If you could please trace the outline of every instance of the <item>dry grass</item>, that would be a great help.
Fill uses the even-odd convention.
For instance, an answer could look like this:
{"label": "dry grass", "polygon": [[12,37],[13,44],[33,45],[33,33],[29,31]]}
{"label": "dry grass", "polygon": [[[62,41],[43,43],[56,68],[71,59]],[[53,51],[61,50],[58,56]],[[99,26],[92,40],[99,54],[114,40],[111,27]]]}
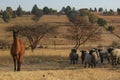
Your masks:
{"label": "dry grass", "polygon": [[[102,64],[97,65],[97,67],[98,68],[94,69],[89,68],[85,69],[82,67],[84,66],[80,64],[80,60],[79,60],[79,64],[76,65],[71,65],[70,66],[68,57],[70,49],[62,50],[44,49],[37,49],[32,53],[30,50],[26,50],[24,57],[24,60],[22,66],[22,71],[20,72],[13,72],[13,64],[12,59],[10,55],[9,50],[5,51],[0,51],[0,80],[119,80],[120,76],[120,71],[119,67],[117,68],[111,68],[111,65],[106,63],[107,64],[101,65]],[[80,53],[79,54],[80,56]]]}
{"label": "dry grass", "polygon": [[[68,32],[67,33],[67,28],[68,30],[69,26],[65,26],[64,23],[68,23],[69,22],[68,18],[64,15],[46,15],[42,16],[40,20],[39,19],[38,23],[52,23],[56,25],[60,25],[56,31],[58,31],[59,35],[58,33],[56,40],[56,44],[60,44],[64,45],[73,44],[71,41],[65,38],[65,34],[66,36]],[[9,33],[5,31],[5,28],[10,27],[12,25],[19,24],[34,23],[34,21],[32,19],[33,16],[31,15],[32,16],[28,16],[18,17],[12,20],[8,23],[1,22],[0,25],[0,40],[6,40],[6,41],[11,43],[12,42],[11,38],[12,40],[12,33]],[[97,44],[95,45],[103,44],[104,46],[108,45],[107,46],[111,44],[113,40],[114,41],[117,41],[118,39],[118,38],[111,34],[107,32],[105,31],[107,30],[103,30],[105,33],[102,34],[102,41],[93,43],[91,44]],[[120,33],[119,29],[120,31],[120,16],[105,16],[97,15],[107,20],[108,21],[108,25],[112,25],[117,27],[116,28],[115,32],[119,34]],[[44,38],[41,42],[41,44],[53,44],[53,40],[55,39],[51,38],[48,38],[48,35],[46,40],[46,38]],[[108,37],[109,35],[109,39]],[[7,37],[7,41],[6,39]],[[26,43],[28,43],[27,41]]]}
{"label": "dry grass", "polygon": [[[79,64],[75,65],[70,65],[69,62],[70,64],[68,57],[70,50],[73,46],[72,44],[71,46],[71,42],[63,37],[66,33],[67,35],[67,31],[66,31],[68,26],[60,26],[58,29],[59,33],[61,33],[56,40],[56,43],[59,44],[64,44],[64,45],[63,45],[56,46],[56,50],[54,50],[54,46],[49,46],[49,48],[47,49],[38,49],[33,52],[33,54],[30,50],[26,50],[26,53],[25,53],[23,62],[22,67],[22,71],[20,72],[13,72],[13,63],[12,59],[10,55],[10,51],[9,50],[1,51],[0,49],[0,80],[119,80],[120,78],[120,65],[116,67],[118,68],[113,68],[110,66],[112,65],[107,63],[103,64],[98,64],[96,69],[90,69],[92,68],[86,69],[84,69],[82,64],[81,66],[81,62],[79,59]],[[12,41],[11,33],[5,32],[5,28],[18,23],[32,23],[33,21],[31,20],[32,16],[26,16],[22,17],[19,17],[9,22],[11,23],[5,23],[0,20],[0,40],[6,40],[10,42]],[[54,15],[50,16],[44,15],[39,22],[57,22],[55,23],[61,22],[63,23],[68,21],[67,17],[64,15],[60,16]],[[107,45],[111,43],[112,41],[118,39],[112,35],[108,33],[105,33],[102,35],[104,40],[100,42],[96,43],[95,41],[94,43],[90,42],[87,46],[89,48],[91,48],[91,44],[93,48],[93,44],[99,44]],[[119,27],[120,25],[119,26],[120,17],[116,16],[100,16],[106,19],[109,23],[109,24],[117,25],[117,27]],[[47,43],[47,44],[51,43],[51,45],[53,41],[51,38],[50,40],[45,38],[42,43]],[[120,28],[116,28],[118,29],[115,31],[119,32]],[[81,54],[78,51],[79,55]],[[70,45],[65,45],[66,44],[68,44]],[[84,45],[83,47],[85,47]],[[114,21],[114,24],[113,23]],[[95,46],[97,45],[94,45]]]}
{"label": "dry grass", "polygon": [[69,22],[68,18],[66,17],[68,16],[62,15],[44,15],[44,17],[43,15],[39,21],[40,23],[47,22],[65,22],[63,23],[68,22]]}
{"label": "dry grass", "polygon": [[76,70],[57,70],[41,71],[26,71],[28,72],[24,71],[16,73],[12,72],[1,72],[0,77],[1,80],[119,80],[120,76],[119,77],[120,73],[119,71],[110,70],[108,69],[104,70],[106,69],[80,69]]}

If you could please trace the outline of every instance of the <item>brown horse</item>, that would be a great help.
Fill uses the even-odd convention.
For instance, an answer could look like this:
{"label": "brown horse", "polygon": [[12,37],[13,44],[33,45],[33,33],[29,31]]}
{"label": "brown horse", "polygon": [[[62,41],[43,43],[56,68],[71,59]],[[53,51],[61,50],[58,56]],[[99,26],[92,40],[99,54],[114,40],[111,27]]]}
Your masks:
{"label": "brown horse", "polygon": [[[25,51],[25,47],[23,41],[18,38],[18,32],[20,31],[16,30],[13,30],[13,43],[11,47],[11,53],[14,63],[14,71],[20,71],[23,58],[24,53]],[[17,68],[16,69],[16,67],[17,67]]]}

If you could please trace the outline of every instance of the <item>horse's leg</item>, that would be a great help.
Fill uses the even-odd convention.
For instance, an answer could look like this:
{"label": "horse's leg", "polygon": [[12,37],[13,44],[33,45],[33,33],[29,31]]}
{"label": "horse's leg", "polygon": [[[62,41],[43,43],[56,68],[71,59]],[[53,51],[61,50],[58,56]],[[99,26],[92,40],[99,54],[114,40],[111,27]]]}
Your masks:
{"label": "horse's leg", "polygon": [[22,70],[21,69],[22,59],[23,61],[23,56],[22,54],[19,58],[19,64],[18,71]]}
{"label": "horse's leg", "polygon": [[16,71],[16,56],[13,56],[14,66],[14,71]]}
{"label": "horse's leg", "polygon": [[21,67],[22,60],[22,56],[19,55],[17,59],[17,71],[20,71]]}
{"label": "horse's leg", "polygon": [[20,56],[18,54],[17,59],[17,71],[20,71],[20,65],[19,67],[20,63]]}

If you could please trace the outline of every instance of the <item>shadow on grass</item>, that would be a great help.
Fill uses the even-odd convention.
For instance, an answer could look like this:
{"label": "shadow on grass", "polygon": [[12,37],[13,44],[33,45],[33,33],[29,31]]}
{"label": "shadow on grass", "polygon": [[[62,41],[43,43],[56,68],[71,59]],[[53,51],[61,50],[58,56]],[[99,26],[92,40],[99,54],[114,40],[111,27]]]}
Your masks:
{"label": "shadow on grass", "polygon": [[30,66],[26,68],[29,70],[31,70],[32,68],[32,70],[36,69],[37,71],[37,69],[44,70],[67,70],[80,69],[80,67],[81,69],[80,64],[72,65],[70,63],[69,58],[60,56],[43,56],[45,55],[41,56],[35,56],[37,55],[33,56],[34,55],[30,56],[26,56],[24,59],[24,63],[22,63],[26,66]]}
{"label": "shadow on grass", "polygon": [[[21,68],[21,69],[25,71],[28,70],[26,71],[41,70],[71,70],[83,68],[81,66],[81,64],[71,65],[68,57],[56,56],[52,56],[38,55],[30,55],[28,56],[24,56],[23,61]],[[7,55],[5,56],[1,56],[0,59],[0,70],[6,70],[4,71],[9,70],[11,70],[9,71],[13,70],[13,64],[14,66],[13,62],[12,57]]]}

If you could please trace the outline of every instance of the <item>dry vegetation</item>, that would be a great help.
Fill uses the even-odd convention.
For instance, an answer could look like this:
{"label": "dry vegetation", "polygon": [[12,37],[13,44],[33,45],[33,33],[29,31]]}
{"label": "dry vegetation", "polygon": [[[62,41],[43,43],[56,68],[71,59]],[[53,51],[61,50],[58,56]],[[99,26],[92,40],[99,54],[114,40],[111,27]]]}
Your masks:
{"label": "dry vegetation", "polygon": [[[45,15],[41,17],[41,19],[37,22],[40,23],[49,23],[55,25],[60,25],[57,30],[59,34],[57,35],[56,42],[58,44],[64,45],[68,44],[67,45],[71,43],[72,44],[73,44],[70,40],[66,39],[65,36],[67,34],[67,30],[69,27],[68,25],[64,25],[70,22],[69,21],[65,15]],[[4,23],[4,22],[0,20],[0,38],[1,40],[5,40],[7,38],[6,42],[7,41],[9,41],[11,43],[12,41],[11,38],[12,40],[11,35],[12,37],[11,33],[5,32],[5,28],[15,24],[24,24],[28,23],[26,24],[30,23],[28,24],[34,23],[34,21],[32,21],[32,16],[21,16],[23,17],[18,17],[10,21],[10,23]],[[96,45],[103,44],[105,45],[103,46],[107,46],[111,44],[113,40],[114,41],[120,40],[117,37],[111,34],[105,30],[103,28],[102,33],[103,31],[102,37],[102,41],[98,42],[92,42],[92,44],[98,44]],[[107,20],[108,21],[108,25],[112,25],[117,27],[116,28],[115,32],[119,34],[120,32],[119,33],[120,27],[120,16],[100,16],[99,14],[99,17],[101,17]],[[52,37],[47,36],[47,39],[45,38],[42,40],[40,44],[53,44],[53,42],[54,38]]]}
{"label": "dry vegetation", "polygon": [[[26,52],[24,56],[24,60],[22,66],[22,71],[20,72],[13,72],[13,64],[12,59],[10,55],[9,50],[7,51],[0,51],[0,80],[119,80],[120,76],[120,69],[119,65],[118,68],[112,68],[110,64],[106,63],[104,65],[99,63],[95,69],[87,68],[88,69],[83,68],[83,65],[81,65],[81,61],[79,59],[79,64],[75,65],[70,65],[69,62],[68,56],[70,49],[62,50],[63,49],[58,50],[50,49],[38,49],[33,52],[33,54],[30,50],[26,50]],[[81,54],[78,51],[79,55]]]}
{"label": "dry vegetation", "polygon": [[[56,39],[56,44],[61,44],[58,46],[56,46],[56,50],[54,50],[54,46],[49,46],[49,48],[47,49],[42,49],[36,50],[32,53],[30,50],[26,50],[24,57],[24,60],[22,66],[22,71],[20,72],[13,72],[13,63],[12,59],[10,55],[10,51],[9,50],[5,50],[5,51],[0,50],[0,80],[119,80],[120,78],[120,65],[116,68],[112,68],[110,64],[106,63],[102,65],[103,64],[98,64],[96,69],[90,69],[92,68],[86,69],[84,69],[82,64],[81,66],[81,62],[79,59],[79,64],[77,65],[70,65],[69,62],[68,55],[70,51],[70,50],[73,46],[71,42],[64,38],[64,34],[66,34],[66,31],[68,26],[60,26],[58,29],[59,33],[61,33]],[[32,16],[26,16],[22,17],[19,17],[13,20],[9,23],[4,23],[4,22],[0,20],[0,40],[5,40],[11,43],[12,41],[12,34],[9,32],[5,32],[5,28],[18,23],[32,23],[33,21],[31,20]],[[94,46],[93,43],[97,44],[110,45],[113,40],[117,40],[119,39],[107,32],[103,29],[103,35],[102,33],[103,41],[99,42],[89,42],[86,46],[88,46],[88,49],[92,47],[90,46]],[[59,23],[67,23],[68,21],[68,20],[65,15],[60,16],[56,15],[57,16],[45,16],[47,15],[43,16],[40,22],[47,22],[54,23],[58,24],[60,20],[61,22]],[[119,32],[120,28],[119,27],[120,20],[120,16],[115,16],[109,17],[111,16],[106,17],[100,16],[108,20],[109,24],[113,24],[112,23],[114,20],[116,27],[117,25],[117,31],[119,35]],[[44,38],[40,44],[46,44],[44,45],[53,44],[53,42],[54,38]],[[83,49],[85,46],[85,45],[83,45]],[[79,56],[80,54],[78,50]]]}

